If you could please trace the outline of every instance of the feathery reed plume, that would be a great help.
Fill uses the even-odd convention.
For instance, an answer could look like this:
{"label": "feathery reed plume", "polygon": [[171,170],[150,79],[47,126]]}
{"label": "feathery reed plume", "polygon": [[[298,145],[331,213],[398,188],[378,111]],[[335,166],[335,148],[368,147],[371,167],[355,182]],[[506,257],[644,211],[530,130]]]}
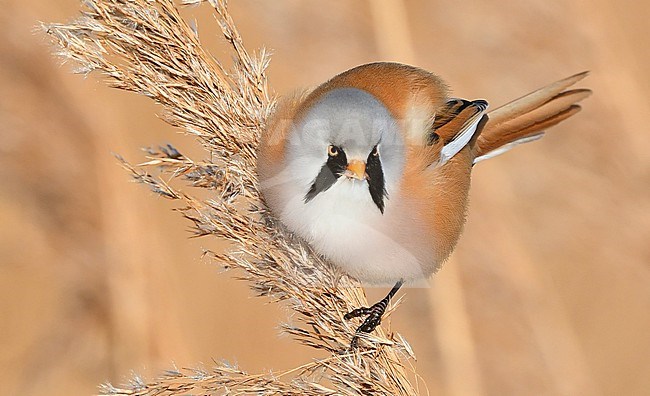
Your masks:
{"label": "feathery reed plume", "polygon": [[[149,150],[145,163],[134,166],[118,157],[125,169],[159,195],[181,203],[178,210],[192,223],[194,234],[200,236],[210,235],[233,242],[234,248],[227,253],[207,252],[222,267],[242,270],[241,276],[258,295],[284,301],[295,311],[300,325],[283,325],[284,330],[300,343],[329,352],[330,356],[283,373],[263,375],[248,374],[223,363],[209,370],[172,370],[150,383],[137,378],[124,387],[102,386],[103,394],[172,395],[200,392],[301,395],[364,394],[408,395],[417,394],[404,363],[415,356],[402,336],[379,329],[374,334],[362,336],[361,349],[347,350],[358,324],[345,321],[342,316],[354,308],[367,305],[363,291],[357,282],[341,274],[313,253],[309,246],[291,237],[270,215],[262,204],[255,172],[257,139],[275,103],[268,89],[265,71],[270,59],[264,49],[254,55],[247,51],[223,0],[209,0],[215,11],[222,32],[234,55],[233,70],[228,70],[202,48],[198,35],[181,17],[172,0],[85,0],[81,17],[68,24],[47,24],[42,27],[58,43],[59,55],[79,66],[77,73],[97,72],[108,78],[107,85],[147,96],[162,106],[165,121],[198,138],[208,154],[210,161],[193,161],[171,146]],[[179,182],[209,191],[211,199],[200,200],[175,187]],[[169,183],[145,170],[152,167],[160,169],[169,179]],[[206,0],[184,0],[184,5],[196,5]]]}

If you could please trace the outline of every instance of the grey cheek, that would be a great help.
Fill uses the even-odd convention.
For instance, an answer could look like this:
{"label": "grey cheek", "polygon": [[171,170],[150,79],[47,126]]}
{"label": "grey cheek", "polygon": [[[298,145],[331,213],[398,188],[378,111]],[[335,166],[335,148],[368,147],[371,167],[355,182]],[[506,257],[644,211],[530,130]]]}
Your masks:
{"label": "grey cheek", "polygon": [[388,190],[392,189],[398,184],[401,179],[403,175],[404,167],[405,163],[403,153],[398,147],[394,147],[391,155],[386,155],[382,156],[382,161],[383,169]]}

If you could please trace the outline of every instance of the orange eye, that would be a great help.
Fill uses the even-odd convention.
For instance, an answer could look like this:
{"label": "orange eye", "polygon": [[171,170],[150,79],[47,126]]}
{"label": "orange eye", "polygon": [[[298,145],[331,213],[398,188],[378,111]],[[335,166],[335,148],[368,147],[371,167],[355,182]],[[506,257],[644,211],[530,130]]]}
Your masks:
{"label": "orange eye", "polygon": [[331,145],[329,146],[328,147],[328,154],[330,157],[334,157],[338,155],[339,154],[339,150],[338,147]]}

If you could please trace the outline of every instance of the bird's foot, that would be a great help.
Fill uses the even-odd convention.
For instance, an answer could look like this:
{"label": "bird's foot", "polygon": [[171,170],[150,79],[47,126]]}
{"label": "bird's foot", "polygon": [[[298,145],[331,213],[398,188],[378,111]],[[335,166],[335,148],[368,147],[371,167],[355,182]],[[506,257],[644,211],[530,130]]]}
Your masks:
{"label": "bird's foot", "polygon": [[366,318],[361,325],[357,328],[350,345],[350,349],[355,349],[358,345],[359,333],[369,333],[375,330],[376,327],[380,325],[382,317],[385,312],[387,304],[381,304],[385,301],[383,300],[370,307],[364,307],[356,309],[346,314],[344,317],[347,320],[357,317],[366,316]]}
{"label": "bird's foot", "polygon": [[350,349],[355,349],[358,345],[358,341],[360,333],[369,333],[373,331],[381,324],[381,320],[391,299],[403,284],[403,281],[398,281],[386,297],[370,307],[364,307],[358,308],[344,315],[344,319],[349,320],[358,317],[366,316],[366,318],[361,325],[357,328],[350,345]]}

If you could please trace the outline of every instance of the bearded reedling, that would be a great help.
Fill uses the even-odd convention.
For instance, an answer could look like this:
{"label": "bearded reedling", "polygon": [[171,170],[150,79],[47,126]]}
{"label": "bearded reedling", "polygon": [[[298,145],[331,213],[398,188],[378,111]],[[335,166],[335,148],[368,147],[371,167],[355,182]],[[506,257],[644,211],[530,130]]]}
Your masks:
{"label": "bearded reedling", "polygon": [[[588,74],[583,72],[551,84],[489,112],[487,101],[450,98],[446,84],[437,76],[419,68],[396,63],[373,63],[360,66],[339,74],[310,92],[288,97],[278,105],[263,134],[258,154],[258,172],[263,196],[272,213],[291,231],[306,241],[319,253],[348,274],[367,284],[394,286],[386,297],[369,308],[359,308],[347,314],[346,319],[366,315],[356,334],[371,332],[378,326],[389,301],[403,284],[428,278],[438,269],[453,250],[460,236],[465,221],[471,170],[477,162],[494,157],[520,144],[540,139],[545,130],[578,112],[581,108],[576,103],[590,95],[589,89],[567,89]],[[356,335],[351,343],[354,348],[358,341]]]}

